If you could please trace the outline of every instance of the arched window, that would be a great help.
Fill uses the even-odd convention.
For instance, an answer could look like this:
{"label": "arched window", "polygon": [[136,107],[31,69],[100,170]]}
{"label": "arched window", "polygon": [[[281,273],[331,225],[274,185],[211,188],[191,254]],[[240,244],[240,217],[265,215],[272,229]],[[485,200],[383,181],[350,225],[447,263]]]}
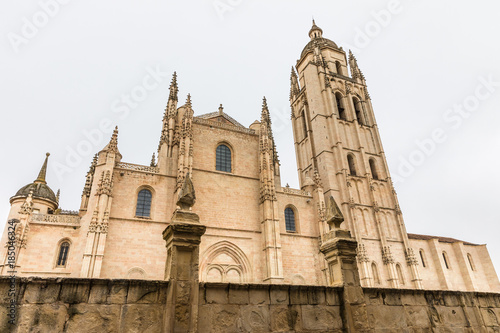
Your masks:
{"label": "arched window", "polygon": [[342,96],[340,93],[336,93],[335,95],[336,105],[338,110],[339,116],[339,118],[343,120],[347,120],[345,110],[344,106],[343,108]]}
{"label": "arched window", "polygon": [[356,169],[355,165],[354,158],[351,154],[347,155],[349,170],[350,175],[356,175]]}
{"label": "arched window", "polygon": [[341,65],[339,61],[336,61],[336,68],[337,74],[343,75],[342,74],[342,69]]}
{"label": "arched window", "polygon": [[379,179],[376,167],[375,160],[372,158],[370,158],[369,161],[370,168],[371,170],[372,178],[376,180],[378,180]]}
{"label": "arched window", "polygon": [[147,190],[148,189],[143,189],[138,193],[136,209],[136,214],[134,214],[138,217],[150,217],[152,195],[151,191]]}
{"label": "arched window", "polygon": [[426,266],[425,255],[423,250],[421,249],[420,248],[419,252],[422,264],[422,265],[425,269]]}
{"label": "arched window", "polygon": [[301,119],[303,127],[303,138],[306,138],[308,135],[307,124],[304,110],[301,115]]}
{"label": "arched window", "polygon": [[475,267],[473,262],[472,255],[469,253],[467,253],[467,257],[471,268],[473,272],[474,270],[475,272]]}
{"label": "arched window", "polygon": [[377,266],[375,263],[376,262],[372,262],[371,266],[373,278],[374,280],[374,284],[376,285],[380,285],[380,278]]}
{"label": "arched window", "polygon": [[442,254],[444,262],[445,265],[448,270],[450,268],[449,263],[448,257],[446,252],[443,251]]}
{"label": "arched window", "polygon": [[398,278],[400,285],[405,285],[405,281],[402,270],[400,264],[397,264],[396,267]]}
{"label": "arched window", "polygon": [[285,221],[286,231],[289,232],[294,232],[296,231],[295,218],[295,214],[292,208],[288,207],[287,207],[284,212],[285,216]]}
{"label": "arched window", "polygon": [[362,108],[361,104],[357,98],[353,98],[353,103],[355,110],[356,118],[359,124],[363,125],[365,124],[363,119],[361,110]]}
{"label": "arched window", "polygon": [[217,171],[230,172],[232,171],[231,166],[231,151],[229,147],[224,144],[221,144],[217,147],[216,152],[216,169]]}
{"label": "arched window", "polygon": [[59,245],[59,251],[56,266],[59,267],[65,267],[66,265],[69,251],[70,243],[67,241],[65,241]]}

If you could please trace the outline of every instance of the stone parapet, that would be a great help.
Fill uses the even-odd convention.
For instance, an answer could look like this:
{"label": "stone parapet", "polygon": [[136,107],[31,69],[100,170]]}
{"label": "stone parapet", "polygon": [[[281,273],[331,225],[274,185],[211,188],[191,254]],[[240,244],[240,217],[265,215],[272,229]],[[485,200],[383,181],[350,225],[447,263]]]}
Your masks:
{"label": "stone parapet", "polygon": [[[0,281],[0,332],[24,332],[28,331],[45,332],[169,332],[163,327],[169,281],[125,280],[66,278],[16,278],[16,324],[8,324],[10,278],[2,277]],[[198,332],[208,333],[213,332],[348,332],[342,309],[345,305],[344,287],[248,284],[200,283],[199,288]],[[487,293],[364,288],[364,304],[367,312],[366,328],[356,332],[496,332],[500,330],[500,294]]]}

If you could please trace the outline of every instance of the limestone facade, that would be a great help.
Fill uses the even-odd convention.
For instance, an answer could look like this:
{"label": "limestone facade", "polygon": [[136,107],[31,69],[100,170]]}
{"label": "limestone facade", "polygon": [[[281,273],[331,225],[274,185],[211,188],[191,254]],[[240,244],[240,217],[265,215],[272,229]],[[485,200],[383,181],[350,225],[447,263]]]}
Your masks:
{"label": "limestone facade", "polygon": [[[107,146],[96,155],[88,172],[79,212],[66,212],[58,209],[58,197],[48,192],[45,177],[47,158],[37,181],[11,198],[11,210],[7,219],[16,225],[16,253],[15,266],[19,276],[162,280],[166,278],[167,249],[162,235],[177,208],[177,198],[183,184],[188,176],[196,188],[196,203],[193,209],[207,230],[201,238],[199,257],[199,280],[203,282],[288,284],[322,286],[330,285],[328,265],[320,248],[328,239],[333,227],[326,222],[331,199],[337,204],[345,220],[342,225],[357,242],[357,265],[362,287],[500,292],[500,284],[485,246],[444,238],[408,234],[389,172],[365,79],[354,56],[322,36],[322,30],[314,24],[309,33],[311,38],[291,74],[290,103],[300,188],[294,189],[281,185],[279,157],[274,141],[269,110],[264,98],[259,120],[247,128],[225,113],[221,106],[216,112],[195,116],[189,95],[183,105],[179,107],[176,74],[172,80],[158,151],[149,166],[124,163],[118,148],[118,128]],[[2,248],[0,274],[9,274],[8,247]],[[0,242],[8,244],[8,223]],[[65,254],[61,254],[63,244],[69,244]],[[150,201],[149,209],[142,204]]]}

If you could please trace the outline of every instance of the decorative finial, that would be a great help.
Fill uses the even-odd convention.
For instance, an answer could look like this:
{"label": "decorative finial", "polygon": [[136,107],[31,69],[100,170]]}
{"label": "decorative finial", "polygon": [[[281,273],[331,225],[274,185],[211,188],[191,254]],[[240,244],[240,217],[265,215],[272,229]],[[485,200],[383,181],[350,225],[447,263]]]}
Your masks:
{"label": "decorative finial", "polygon": [[191,95],[188,93],[186,101],[186,106],[191,107],[192,105],[191,99]]}
{"label": "decorative finial", "polygon": [[221,116],[223,113],[223,108],[224,110],[223,105],[224,104],[220,104],[219,109],[218,107],[218,112],[220,113],[217,113]]}
{"label": "decorative finial", "polygon": [[344,220],[344,217],[333,197],[334,196],[330,196],[329,200],[327,202],[327,212],[326,216],[327,216],[326,220],[329,225],[331,226],[333,225],[336,229],[340,229],[340,226]]}
{"label": "decorative finial", "polygon": [[58,189],[56,196],[56,201],[59,202],[60,198],[60,189]]}
{"label": "decorative finial", "polygon": [[170,86],[170,90],[169,99],[177,101],[178,99],[178,90],[177,79],[177,75],[175,71],[174,71],[172,79]]}
{"label": "decorative finial", "polygon": [[50,153],[46,152],[46,157],[41,169],[37,178],[35,181],[35,183],[41,183],[46,184],[46,176],[48,160]]}
{"label": "decorative finial", "polygon": [[267,111],[268,107],[267,104],[267,100],[265,96],[263,98],[263,102],[262,106],[263,110],[266,109]]}
{"label": "decorative finial", "polygon": [[182,187],[179,193],[177,202],[177,206],[179,206],[181,210],[191,210],[191,207],[195,204],[196,198],[194,187],[190,175],[189,171],[185,176],[184,181]]}
{"label": "decorative finial", "polygon": [[155,153],[153,153],[151,162],[150,166],[152,167],[156,167],[156,157]]}
{"label": "decorative finial", "polygon": [[114,130],[109,143],[106,148],[109,152],[118,152],[118,126],[116,126]]}

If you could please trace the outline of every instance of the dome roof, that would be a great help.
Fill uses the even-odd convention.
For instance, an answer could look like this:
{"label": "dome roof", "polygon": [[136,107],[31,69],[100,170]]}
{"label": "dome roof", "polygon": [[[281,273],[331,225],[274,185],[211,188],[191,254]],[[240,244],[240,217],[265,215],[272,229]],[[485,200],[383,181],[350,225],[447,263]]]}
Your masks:
{"label": "dome roof", "polygon": [[322,37],[323,30],[317,26],[313,19],[313,25],[309,32],[309,37],[311,38],[310,42],[306,45],[301,54],[301,59],[309,52],[314,50],[315,47],[319,47],[320,49],[329,48],[340,49],[333,41]]}
{"label": "dome roof", "polygon": [[46,175],[49,153],[47,153],[46,157],[41,169],[37,178],[34,182],[27,185],[18,190],[16,194],[11,198],[24,197],[28,197],[31,191],[33,197],[36,198],[48,200],[53,202],[57,207],[58,203],[58,199],[52,190],[47,184],[45,179]]}
{"label": "dome roof", "polygon": [[332,48],[339,49],[339,48],[336,43],[328,39],[322,37],[318,37],[313,39],[306,45],[301,54],[301,58],[303,58],[308,52],[313,51],[316,46],[317,46],[321,49],[329,47],[330,48]]}
{"label": "dome roof", "polygon": [[41,183],[32,183],[23,187],[18,191],[14,197],[28,197],[29,193],[33,190],[33,198],[39,198],[49,200],[57,204],[58,200],[57,200],[56,196],[52,190],[48,185]]}

